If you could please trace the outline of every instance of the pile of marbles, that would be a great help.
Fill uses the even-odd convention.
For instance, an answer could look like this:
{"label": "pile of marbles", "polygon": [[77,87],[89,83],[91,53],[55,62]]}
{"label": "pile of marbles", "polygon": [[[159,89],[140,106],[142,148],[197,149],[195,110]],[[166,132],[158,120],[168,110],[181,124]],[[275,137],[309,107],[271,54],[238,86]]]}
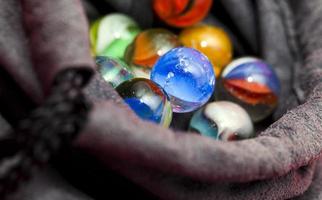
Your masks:
{"label": "pile of marbles", "polygon": [[271,115],[277,105],[280,87],[278,78],[271,66],[263,60],[253,57],[243,57],[233,60],[233,45],[229,36],[222,28],[200,22],[211,8],[212,0],[153,0],[153,8],[157,16],[168,26],[175,27],[175,33],[162,27],[158,27],[142,30],[136,22],[128,16],[120,13],[109,14],[93,22],[90,29],[91,49],[99,71],[104,79],[115,88],[126,104],[141,118],[161,125],[168,128],[171,123],[173,113],[183,113],[194,112],[190,121],[189,130],[214,139],[227,141],[245,139],[255,136],[254,129],[254,123],[258,123]]}

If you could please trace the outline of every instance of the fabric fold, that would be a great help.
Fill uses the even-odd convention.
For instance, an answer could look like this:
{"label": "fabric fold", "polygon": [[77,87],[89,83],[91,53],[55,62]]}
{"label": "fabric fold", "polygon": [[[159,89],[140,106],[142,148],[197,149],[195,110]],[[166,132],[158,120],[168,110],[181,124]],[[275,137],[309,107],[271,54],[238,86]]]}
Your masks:
{"label": "fabric fold", "polygon": [[24,24],[29,40],[29,46],[35,71],[41,83],[44,93],[48,94],[57,74],[68,69],[76,69],[83,74],[85,80],[89,79],[95,65],[91,57],[89,47],[88,26],[86,17],[85,17],[83,9],[79,0],[58,0],[54,1],[48,0],[21,0],[22,8],[22,15],[24,20]]}
{"label": "fabric fold", "polygon": [[[87,127],[78,139],[79,145],[89,150],[102,160],[111,157],[126,160],[130,163],[144,167],[150,167],[161,172],[174,174],[182,176],[186,176],[203,181],[214,181],[243,182],[266,179],[284,175],[293,170],[309,164],[320,156],[322,147],[322,134],[317,134],[322,128],[322,117],[321,84],[306,103],[288,112],[279,120],[262,133],[257,138],[235,142],[225,142],[217,141],[194,134],[179,132],[174,132],[151,123],[139,120],[132,112],[109,101],[96,104],[90,116],[90,121]],[[316,124],[308,124],[307,121],[314,121]]]}

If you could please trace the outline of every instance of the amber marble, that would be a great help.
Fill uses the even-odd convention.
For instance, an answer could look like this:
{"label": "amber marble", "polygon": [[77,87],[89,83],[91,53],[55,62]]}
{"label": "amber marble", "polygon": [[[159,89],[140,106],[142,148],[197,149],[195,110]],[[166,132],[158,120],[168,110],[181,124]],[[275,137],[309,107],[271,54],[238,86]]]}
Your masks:
{"label": "amber marble", "polygon": [[159,58],[170,50],[180,45],[177,36],[173,33],[165,29],[159,28],[151,28],[153,29],[148,29],[140,33],[135,39],[132,44],[129,45],[126,51],[125,55],[125,59],[128,64],[133,66],[137,66],[149,68],[152,68],[155,63]]}
{"label": "amber marble", "polygon": [[231,62],[233,54],[233,46],[231,41],[227,33],[222,29],[218,27],[213,26],[204,24],[199,24],[201,25],[197,25],[184,29],[179,35],[179,39],[181,43],[185,46],[189,47],[194,48],[205,54],[211,62],[214,68],[216,76],[218,77],[223,68],[229,63]]}

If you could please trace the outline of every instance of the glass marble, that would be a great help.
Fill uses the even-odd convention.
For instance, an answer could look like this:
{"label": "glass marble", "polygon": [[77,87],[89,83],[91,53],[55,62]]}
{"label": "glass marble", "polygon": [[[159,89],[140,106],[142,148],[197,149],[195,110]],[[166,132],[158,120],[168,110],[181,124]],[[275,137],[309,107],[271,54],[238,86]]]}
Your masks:
{"label": "glass marble", "polygon": [[212,0],[153,0],[153,7],[155,12],[159,17],[162,20],[166,23],[172,26],[179,27],[186,27],[195,24],[203,19],[208,13],[210,9],[212,4]]}
{"label": "glass marble", "polygon": [[175,47],[179,46],[179,42],[177,36],[171,32],[165,29],[157,28],[148,29],[140,33],[135,39],[132,44],[128,46],[125,55],[125,59],[128,64],[138,66],[149,68],[152,68],[155,63],[159,58],[159,57],[163,55],[171,49],[175,48]]}
{"label": "glass marble", "polygon": [[250,117],[246,111],[240,106],[234,103],[227,101],[219,101],[217,102],[213,102],[208,104],[203,108],[194,113],[189,125],[189,130],[197,132],[202,135],[210,137],[217,140],[230,141],[250,138],[254,136],[254,129],[253,124]]}
{"label": "glass marble", "polygon": [[122,83],[115,89],[123,99],[126,104],[142,119],[154,122],[163,126],[167,128],[170,124],[172,119],[172,111],[170,102],[168,97],[162,88],[152,81],[148,79],[140,78],[135,78]]}
{"label": "glass marble", "polygon": [[110,56],[118,58],[123,58],[126,47],[133,41],[136,36],[140,31],[139,27],[135,21],[126,15],[117,13],[113,13],[105,16],[97,20],[91,25],[90,32],[90,37],[92,54],[97,55],[106,56]]}
{"label": "glass marble", "polygon": [[103,56],[97,56],[96,58],[96,62],[97,68],[104,80],[111,84],[114,88],[116,87],[123,82],[128,80],[134,78],[134,77],[130,68],[122,61],[116,58],[114,58]]}
{"label": "glass marble", "polygon": [[150,79],[151,68],[150,70],[150,68],[147,68],[139,66],[132,65],[131,68],[133,72],[134,77],[139,78],[143,78]]}
{"label": "glass marble", "polygon": [[233,46],[231,41],[227,33],[222,29],[218,27],[213,26],[209,25],[201,24],[197,25],[184,29],[179,35],[179,40],[184,46],[194,48],[200,51],[206,55],[209,59],[213,65],[216,75],[218,76],[224,67],[231,62],[233,53]]}
{"label": "glass marble", "polygon": [[218,99],[232,101],[237,103],[243,107],[250,115],[253,121],[257,122],[262,120],[271,114],[274,110],[278,103],[278,99],[280,90],[280,85],[279,80],[276,74],[269,64],[260,59],[249,57],[245,57],[236,60],[229,64],[223,71],[221,75],[217,95]]}
{"label": "glass marble", "polygon": [[179,47],[171,50],[161,57],[154,66],[151,72],[151,79],[162,87],[166,92],[169,95],[173,111],[179,113],[191,112],[197,109],[206,103],[213,94],[215,82],[215,75],[211,64],[207,57],[195,49],[184,47]]}

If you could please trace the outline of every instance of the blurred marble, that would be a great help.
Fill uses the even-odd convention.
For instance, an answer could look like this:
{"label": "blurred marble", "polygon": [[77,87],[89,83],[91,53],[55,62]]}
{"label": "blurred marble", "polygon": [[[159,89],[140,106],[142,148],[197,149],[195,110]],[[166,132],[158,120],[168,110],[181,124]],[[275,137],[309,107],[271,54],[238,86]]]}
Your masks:
{"label": "blurred marble", "polygon": [[132,65],[131,68],[133,72],[134,77],[139,78],[143,78],[150,79],[151,70],[152,69],[148,68],[137,66]]}
{"label": "blurred marble", "polygon": [[205,54],[209,59],[212,63],[217,77],[224,67],[232,60],[233,52],[233,46],[231,41],[227,33],[222,29],[218,27],[210,25],[203,24],[199,24],[185,29],[180,32],[179,36],[179,40],[184,46],[194,48]]}
{"label": "blurred marble", "polygon": [[179,46],[179,42],[177,36],[173,33],[165,29],[159,28],[153,28],[145,30],[138,34],[132,44],[127,47],[125,54],[125,58],[126,62],[130,65],[138,66],[148,68],[152,68],[155,63],[159,58],[159,57],[163,55],[170,50],[174,48]]}
{"label": "blurred marble", "polygon": [[243,108],[236,104],[228,101],[219,101],[217,102],[213,102],[208,104],[203,108],[199,110],[195,113],[191,119],[189,126],[189,130],[198,132],[202,135],[210,137],[217,140],[230,141],[235,140],[246,139],[254,136],[254,128],[251,120],[249,115]]}
{"label": "blurred marble", "polygon": [[123,99],[126,104],[138,115],[141,119],[151,121],[161,125],[165,127],[169,127],[172,119],[172,111],[170,102],[168,97],[162,88],[152,81],[148,79],[140,78],[134,78],[123,83],[116,88],[116,90]]}
{"label": "blurred marble", "polygon": [[242,106],[250,115],[253,121],[256,122],[263,120],[273,112],[278,103],[280,88],[280,83],[278,78],[271,66],[262,60],[250,57],[244,57],[235,60],[226,67],[222,73],[218,86],[217,99],[232,101]]}
{"label": "blurred marble", "polygon": [[203,19],[208,13],[210,9],[212,4],[212,0],[153,0],[153,7],[155,12],[159,17],[162,20],[166,23],[172,26],[179,27],[185,27],[193,25],[197,23]]}
{"label": "blurred marble", "polygon": [[128,80],[134,78],[134,76],[130,68],[122,61],[120,59],[103,56],[97,56],[96,59],[96,63],[98,70],[104,79],[106,81],[111,84],[114,88],[116,87],[123,82]]}
{"label": "blurred marble", "polygon": [[133,41],[136,36],[140,31],[140,29],[138,25],[133,19],[126,15],[119,13],[113,13],[105,16],[95,21],[91,25],[90,31],[91,49],[93,54],[97,56],[110,56],[122,59],[127,46]]}

